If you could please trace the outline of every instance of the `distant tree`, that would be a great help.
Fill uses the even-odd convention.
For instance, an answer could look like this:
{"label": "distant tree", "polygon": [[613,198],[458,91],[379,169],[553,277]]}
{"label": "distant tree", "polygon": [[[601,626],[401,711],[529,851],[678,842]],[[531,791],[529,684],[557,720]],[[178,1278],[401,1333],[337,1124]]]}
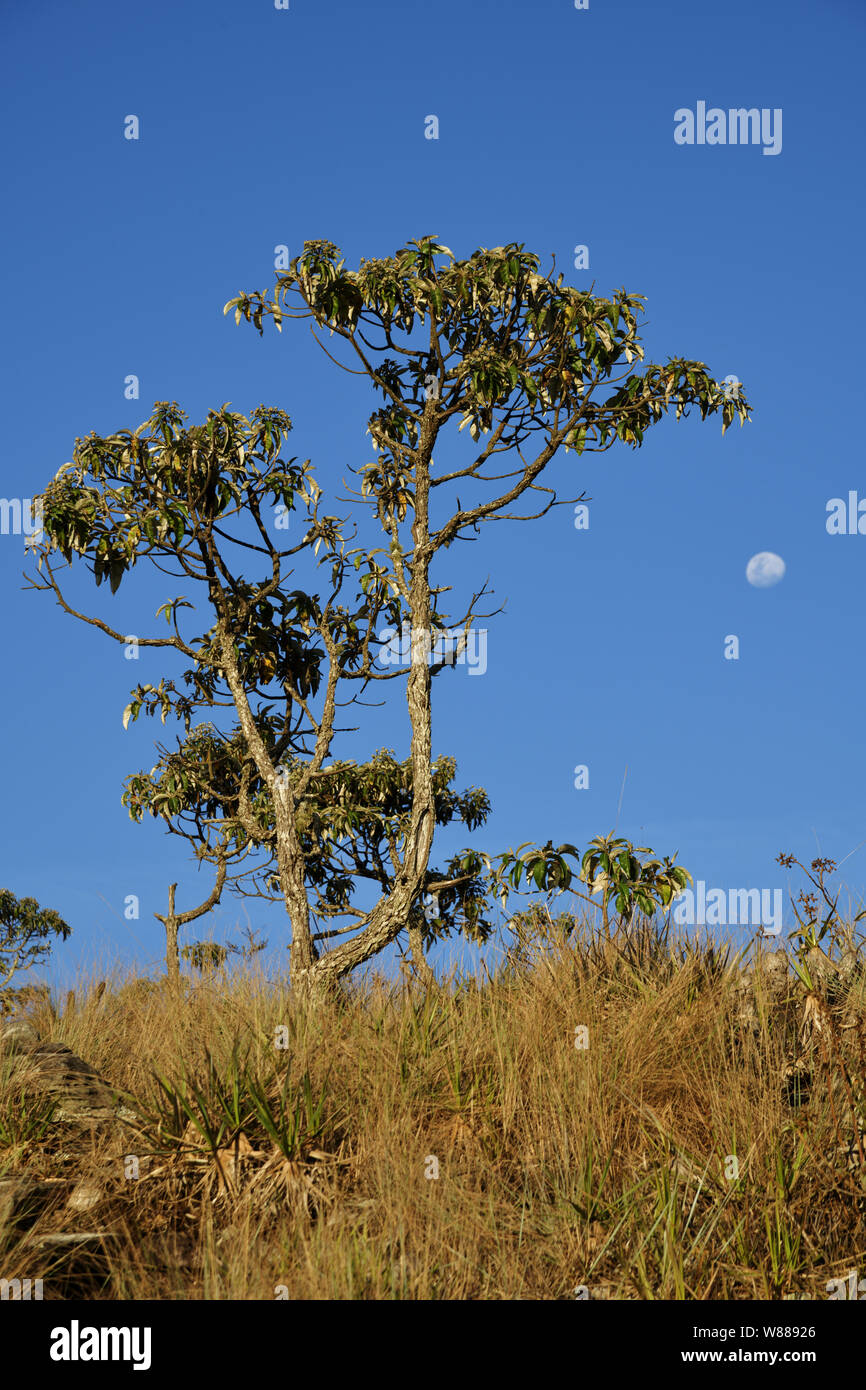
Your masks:
{"label": "distant tree", "polygon": [[44,959],[50,952],[54,938],[68,939],[72,929],[54,910],[40,908],[35,899],[26,897],[19,900],[6,888],[0,892],[0,987],[5,986],[17,971],[25,971]]}
{"label": "distant tree", "polygon": [[241,945],[231,942],[224,944],[211,941],[194,942],[182,948],[179,955],[200,973],[207,973],[222,967],[231,955],[239,955],[244,961],[248,961],[267,947],[267,941],[257,941],[257,933],[247,928],[244,933],[245,944]]}
{"label": "distant tree", "polygon": [[223,966],[231,953],[229,948],[219,943],[211,941],[206,941],[189,944],[181,949],[181,957],[201,974],[210,973]]}
{"label": "distant tree", "polygon": [[[474,538],[485,520],[534,518],[587,497],[559,499],[542,477],[557,452],[603,452],[619,441],[635,448],[666,412],[720,414],[723,428],[750,415],[745,395],[716,381],[701,362],[676,358],[640,369],[639,296],[596,298],[539,272],[539,259],[517,245],[478,250],[466,261],[426,236],[388,257],[348,270],[332,242],[309,241],[271,293],[242,294],[225,306],[262,330],[263,319],[301,318],[341,339],[383,402],[367,422],[377,457],[361,469],[357,500],[382,533],[382,547],[350,549],[339,517],[319,514],[320,489],[308,465],[279,457],[292,422],[282,410],[260,406],[249,419],[223,408],[189,429],[177,404],[162,402],[139,430],[77,440],[73,458],[44,490],[38,568],[63,609],[125,644],[123,630],[73,609],[60,590],[52,552],[85,560],[98,585],[107,578],[113,594],[140,557],[202,589],[215,622],[198,637],[181,634],[178,611],[194,606],[183,594],[160,607],[171,633],[139,639],[139,645],[172,648],[189,661],[182,687],[167,679],[136,688],[124,723],[144,712],[179,718],[187,736],[150,774],[131,779],[125,797],[132,816],[151,810],[237,885],[250,867],[258,891],[276,886],[291,925],[291,972],[297,989],[324,991],[408,931],[418,941],[457,922],[480,927],[487,860],[464,855],[438,873],[429,868],[433,837],[448,790],[432,758],[432,680],[454,660],[435,656],[444,631],[468,635],[480,616],[481,587],[455,617],[440,608],[449,584],[435,584],[432,571],[455,541]],[[405,679],[410,739],[408,760],[328,764],[340,710],[377,683]],[[383,669],[377,658],[377,625],[411,633],[411,657],[405,669]],[[454,424],[478,446],[462,467],[436,467],[433,454]],[[283,519],[302,511],[296,544],[277,545],[269,527],[268,506]],[[238,722],[227,732],[191,721],[200,707],[230,708]],[[317,918],[350,917],[344,940],[320,953],[317,943],[341,932],[316,931]],[[352,901],[351,880],[367,878],[377,896],[366,908]],[[501,887],[516,863],[506,855],[486,883]],[[533,860],[533,882],[548,875],[549,844]],[[319,568],[305,588],[290,586],[296,568]],[[257,557],[264,572],[252,580],[238,566]],[[455,486],[474,499],[464,507]],[[564,859],[553,875],[562,884]]]}
{"label": "distant tree", "polygon": [[195,908],[179,913],[175,909],[176,883],[170,885],[168,891],[168,913],[164,916],[158,913],[154,914],[159,921],[163,922],[166,934],[166,960],[168,980],[176,987],[180,983],[180,957],[178,944],[179,928],[203,915],[219,902],[226,875],[224,856],[217,856],[217,871],[214,887],[205,901]]}

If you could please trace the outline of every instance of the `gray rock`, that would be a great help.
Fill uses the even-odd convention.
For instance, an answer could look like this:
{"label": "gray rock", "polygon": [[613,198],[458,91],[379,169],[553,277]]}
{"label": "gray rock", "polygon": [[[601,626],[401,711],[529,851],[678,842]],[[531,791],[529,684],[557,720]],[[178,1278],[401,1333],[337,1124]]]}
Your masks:
{"label": "gray rock", "polygon": [[62,1248],[72,1246],[83,1246],[102,1243],[109,1233],[105,1231],[47,1234],[28,1238],[31,1244],[43,1248]]}
{"label": "gray rock", "polygon": [[82,1179],[76,1186],[67,1201],[67,1207],[74,1211],[85,1212],[91,1210],[102,1202],[105,1196],[105,1192],[101,1185],[93,1181]]}
{"label": "gray rock", "polygon": [[6,1053],[13,1053],[27,1049],[39,1042],[39,1035],[32,1023],[28,1019],[14,1018],[0,1024],[0,1050]]}
{"label": "gray rock", "polygon": [[17,1019],[0,1026],[0,1047],[7,1061],[7,1079],[23,1091],[56,1101],[56,1108],[51,1122],[86,1123],[104,1122],[129,1117],[130,1113],[120,1102],[117,1095],[90,1065],[64,1044],[57,1042],[41,1042],[36,1031],[28,1021]]}
{"label": "gray rock", "polygon": [[838,972],[842,984],[847,987],[851,987],[864,972],[864,960],[862,954],[848,947],[842,954],[838,963]]}
{"label": "gray rock", "polygon": [[832,1003],[841,1002],[845,997],[854,993],[864,972],[864,962],[863,953],[849,948],[843,951],[837,959],[832,959],[817,945],[808,951],[805,958],[807,968],[816,989],[826,996],[827,1000]]}
{"label": "gray rock", "polygon": [[780,992],[787,989],[791,976],[787,954],[783,951],[775,951],[771,953],[762,954],[760,961],[760,970],[763,978],[775,991]]}

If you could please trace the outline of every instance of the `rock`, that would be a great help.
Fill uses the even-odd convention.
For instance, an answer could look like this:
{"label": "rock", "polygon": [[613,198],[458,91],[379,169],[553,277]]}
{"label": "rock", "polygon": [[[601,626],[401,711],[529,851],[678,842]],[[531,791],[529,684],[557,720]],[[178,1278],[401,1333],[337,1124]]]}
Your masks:
{"label": "rock", "polygon": [[787,991],[791,977],[787,955],[783,950],[761,955],[759,969],[763,980],[773,993],[781,993]]}
{"label": "rock", "polygon": [[41,1042],[32,1024],[25,1020],[13,1020],[0,1027],[0,1046],[11,1063],[9,1079],[26,1092],[54,1100],[57,1106],[51,1122],[96,1123],[131,1117],[131,1112],[121,1105],[117,1095],[98,1074],[93,1067],[60,1042]]}
{"label": "rock", "polygon": [[0,1025],[0,1049],[7,1053],[13,1053],[29,1047],[39,1042],[39,1034],[31,1022],[22,1018],[14,1018]]}
{"label": "rock", "polygon": [[[4,1074],[4,1089],[55,1103],[50,1123],[68,1124],[71,1147],[90,1148],[80,1131],[102,1124],[113,1124],[132,1115],[96,1070],[62,1043],[42,1041],[30,1021],[18,1018],[0,1024],[0,1060]],[[55,1203],[64,1203],[71,1218],[92,1212],[105,1200],[104,1186],[93,1177],[62,1177],[47,1182],[25,1171],[0,1177],[0,1240],[9,1229],[27,1231],[26,1241],[43,1249],[64,1251],[63,1278],[68,1297],[87,1297],[108,1275],[99,1262],[106,1233],[99,1231],[39,1233],[39,1218]],[[62,1158],[75,1160],[75,1152]]]}
{"label": "rock", "polygon": [[81,1180],[74,1189],[67,1202],[67,1207],[74,1211],[86,1212],[97,1206],[104,1199],[104,1193],[102,1187],[93,1181]]}
{"label": "rock", "polygon": [[29,1091],[56,1100],[57,1107],[52,1118],[54,1122],[94,1122],[114,1120],[118,1106],[116,1097],[92,1067],[61,1043],[38,1043],[21,1056],[18,1071],[19,1083]]}
{"label": "rock", "polygon": [[761,953],[754,965],[745,969],[740,977],[739,986],[742,992],[751,992],[753,995],[759,991],[766,997],[778,998],[786,994],[792,979],[787,955],[783,950],[769,953]]}
{"label": "rock", "polygon": [[855,984],[859,977],[863,974],[864,966],[863,955],[848,947],[842,954],[838,963],[838,970],[840,981],[845,988],[849,988]]}
{"label": "rock", "polygon": [[33,1246],[44,1248],[60,1248],[72,1246],[76,1247],[102,1243],[110,1234],[106,1231],[96,1231],[92,1232],[63,1233],[39,1235],[28,1239]]}
{"label": "rock", "polygon": [[849,948],[842,952],[838,959],[832,959],[818,946],[814,946],[805,955],[805,965],[816,988],[832,1004],[842,1001],[845,996],[852,994],[864,970],[863,953]]}

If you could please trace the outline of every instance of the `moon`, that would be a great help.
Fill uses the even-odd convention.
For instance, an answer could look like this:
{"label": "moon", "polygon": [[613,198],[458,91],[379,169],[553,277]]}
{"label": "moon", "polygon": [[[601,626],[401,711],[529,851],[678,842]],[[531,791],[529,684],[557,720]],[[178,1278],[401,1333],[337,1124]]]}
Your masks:
{"label": "moon", "polygon": [[750,559],[746,568],[746,576],[749,583],[753,586],[759,588],[765,588],[773,586],[781,581],[786,571],[785,563],[780,556],[772,552],[760,552]]}

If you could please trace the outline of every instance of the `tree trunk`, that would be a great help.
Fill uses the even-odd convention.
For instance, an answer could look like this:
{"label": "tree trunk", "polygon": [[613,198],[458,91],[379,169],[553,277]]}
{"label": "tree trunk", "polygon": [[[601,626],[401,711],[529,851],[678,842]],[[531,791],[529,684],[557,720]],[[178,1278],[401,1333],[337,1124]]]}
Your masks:
{"label": "tree trunk", "polygon": [[[222,613],[216,625],[222,664],[250,754],[271,797],[274,815],[278,875],[285,906],[291,924],[290,969],[292,988],[307,997],[325,998],[339,992],[339,981],[392,942],[407,923],[423,889],[432,844],[435,821],[435,803],[431,764],[431,677],[429,661],[431,621],[430,564],[432,556],[429,527],[430,462],[438,429],[436,401],[431,398],[425,407],[415,459],[415,516],[412,529],[413,551],[407,595],[412,627],[412,661],[407,680],[407,701],[412,731],[411,748],[413,795],[410,825],[404,843],[402,869],[388,894],[380,899],[359,935],[319,957],[312,936],[303,853],[296,823],[296,791],[281,779],[256,724],[240,674],[228,621]],[[329,708],[322,726],[330,729],[333,711],[333,689],[329,689]]]}
{"label": "tree trunk", "polygon": [[406,925],[422,892],[432,846],[435,823],[435,800],[431,766],[432,739],[430,650],[431,632],[431,601],[429,569],[432,556],[429,532],[430,459],[438,428],[435,418],[435,400],[427,401],[416,457],[415,478],[415,513],[409,603],[412,631],[412,660],[407,682],[407,702],[411,725],[412,805],[410,825],[404,844],[402,869],[388,895],[380,899],[371,913],[366,927],[354,938],[328,952],[311,966],[309,977],[314,990],[337,981],[388,946]]}
{"label": "tree trunk", "polygon": [[170,885],[168,891],[168,912],[166,916],[155,913],[156,918],[164,924],[166,935],[166,960],[168,980],[173,988],[178,988],[180,984],[180,962],[178,944],[178,930],[180,925],[185,925],[203,915],[210,910],[219,902],[226,877],[226,860],[223,852],[218,859],[216,879],[213,890],[206,900],[196,908],[177,914],[175,910],[175,895],[177,883]]}
{"label": "tree trunk", "polygon": [[305,878],[305,863],[295,818],[295,794],[293,788],[281,778],[255,722],[241,677],[230,633],[223,618],[218,624],[225,677],[231,691],[247,746],[261,778],[268,790],[273,808],[278,878],[292,933],[290,948],[290,976],[293,987],[307,994],[314,965],[319,957],[313,942]]}
{"label": "tree trunk", "polygon": [[175,895],[177,884],[169,885],[168,894],[168,914],[164,919],[166,935],[166,957],[167,973],[170,984],[174,987],[178,987],[180,980],[180,964],[178,942],[178,924],[175,912]]}
{"label": "tree trunk", "polygon": [[437,985],[436,975],[429,963],[424,952],[423,935],[421,928],[416,924],[408,926],[409,938],[412,962],[418,981],[429,988]]}
{"label": "tree trunk", "polygon": [[306,888],[303,853],[294,817],[291,789],[276,777],[273,788],[273,795],[278,873],[285,906],[291,924],[290,963],[290,976],[293,988],[306,994],[311,970],[318,958],[318,952],[312,937],[309,904]]}

